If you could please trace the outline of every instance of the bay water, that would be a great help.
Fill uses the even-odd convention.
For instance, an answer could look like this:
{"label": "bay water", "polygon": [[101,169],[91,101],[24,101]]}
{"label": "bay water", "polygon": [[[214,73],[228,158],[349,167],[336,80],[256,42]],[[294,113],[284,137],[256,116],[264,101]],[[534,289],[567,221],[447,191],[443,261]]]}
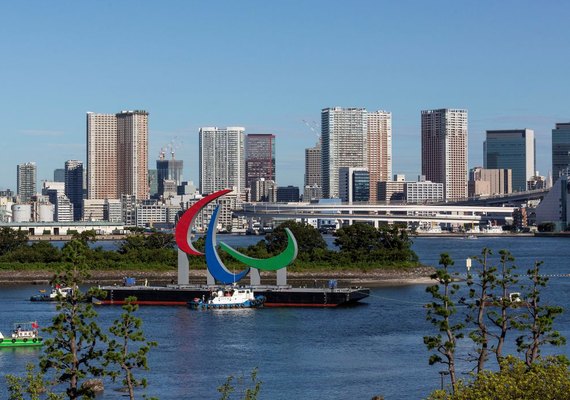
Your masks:
{"label": "bay water", "polygon": [[[445,369],[441,366],[429,366],[423,336],[434,333],[434,329],[425,320],[425,304],[431,300],[423,284],[373,288],[370,296],[360,306],[331,309],[309,308],[268,308],[256,310],[220,310],[203,312],[181,307],[142,307],[138,310],[147,339],[159,342],[149,356],[150,371],[138,374],[148,379],[150,385],[143,393],[163,399],[220,399],[217,389],[229,375],[247,377],[254,368],[258,368],[258,377],[263,383],[259,399],[368,399],[381,394],[387,399],[422,399],[441,385],[439,372]],[[545,261],[541,271],[551,277],[542,301],[563,306],[568,311],[557,319],[555,327],[570,339],[570,276],[570,243],[566,238],[492,237],[475,239],[443,238],[415,238],[413,247],[424,264],[436,266],[441,252],[448,252],[455,261],[453,269],[465,275],[465,258],[480,254],[482,247],[489,247],[496,255],[500,249],[508,249],[515,257],[519,272],[524,273],[537,260]],[[38,321],[41,327],[48,325],[56,312],[54,304],[29,302],[29,297],[38,292],[38,285],[0,286],[0,332],[9,334],[13,322]],[[1,349],[0,354],[0,399],[8,398],[4,374],[23,374],[27,362],[37,363],[41,349]],[[97,308],[99,323],[106,328],[122,313],[121,307],[102,306]],[[217,238],[231,245],[244,245],[260,240],[254,237],[227,235]],[[106,389],[99,399],[120,399],[124,394],[116,390],[122,385],[106,382]],[[545,353],[562,353],[570,356],[567,346],[558,349],[544,348]],[[472,366],[463,361],[458,365],[462,373],[467,373]],[[460,352],[468,352],[471,345],[466,339],[459,347]],[[506,350],[516,353],[514,346],[510,345]]]}

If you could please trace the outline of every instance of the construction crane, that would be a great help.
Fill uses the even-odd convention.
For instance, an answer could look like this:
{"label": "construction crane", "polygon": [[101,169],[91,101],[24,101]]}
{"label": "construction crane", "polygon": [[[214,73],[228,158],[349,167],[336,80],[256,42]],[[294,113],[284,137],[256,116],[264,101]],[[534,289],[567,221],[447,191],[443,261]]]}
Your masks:
{"label": "construction crane", "polygon": [[312,121],[312,124],[308,122],[309,121],[302,119],[303,123],[316,135],[319,140],[320,140],[321,132],[320,134],[320,129],[315,121]]}

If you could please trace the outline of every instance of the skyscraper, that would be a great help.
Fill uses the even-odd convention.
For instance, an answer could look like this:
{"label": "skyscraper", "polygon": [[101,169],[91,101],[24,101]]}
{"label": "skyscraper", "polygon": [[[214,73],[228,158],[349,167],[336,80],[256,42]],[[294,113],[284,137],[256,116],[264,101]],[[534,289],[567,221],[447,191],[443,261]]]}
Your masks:
{"label": "skyscraper", "polygon": [[226,189],[235,187],[238,194],[243,193],[245,188],[245,165],[244,134],[245,128],[241,127],[229,127],[225,128],[209,127],[202,127],[199,132],[199,186],[201,194],[208,194],[218,190]]}
{"label": "skyscraper", "polygon": [[245,140],[246,159],[245,164],[246,186],[252,189],[254,182],[262,178],[266,180],[271,180],[275,181],[275,134],[247,134]]}
{"label": "skyscraper", "polygon": [[81,161],[73,160],[69,160],[65,162],[65,174],[64,178],[65,182],[65,194],[73,206],[73,220],[78,221],[82,219],[83,188],[83,164]]}
{"label": "skyscraper", "polygon": [[37,174],[37,170],[35,162],[27,162],[29,163],[17,164],[17,194],[22,202],[30,201],[31,197],[36,194]]}
{"label": "skyscraper", "polygon": [[527,190],[527,183],[535,173],[535,146],[534,131],[530,129],[517,129],[513,130],[487,130],[484,145],[484,167],[487,169],[512,169],[512,191],[518,192]]}
{"label": "skyscraper", "polygon": [[135,111],[126,111],[116,114],[117,122],[117,131],[118,143],[117,147],[118,171],[118,195],[135,195],[137,199],[149,199],[148,171],[148,112],[140,110]]}
{"label": "skyscraper", "polygon": [[[165,158],[164,152],[161,152],[160,159],[156,161],[157,185],[158,190],[157,191],[158,195],[160,196],[164,195],[164,180],[175,181],[176,186],[180,186],[182,182],[183,160],[177,160],[173,158],[169,160]],[[174,157],[174,153],[172,153],[172,157]]]}
{"label": "skyscraper", "polygon": [[552,175],[554,183],[557,180],[561,172],[567,170],[570,166],[570,123],[556,123],[555,127],[552,131]]}
{"label": "skyscraper", "polygon": [[322,176],[321,171],[322,167],[321,160],[321,140],[319,139],[318,143],[313,147],[305,149],[305,165],[304,186],[317,186],[321,187],[322,183]]}
{"label": "skyscraper", "polygon": [[370,201],[377,201],[377,182],[390,180],[392,173],[392,120],[390,112],[380,110],[373,112],[369,112],[367,116],[367,131],[368,137],[367,141],[368,149],[368,169],[370,177]]}
{"label": "skyscraper", "polygon": [[425,110],[421,112],[422,173],[428,181],[444,184],[444,200],[457,200],[467,197],[467,141],[468,137],[467,120],[467,110],[457,109],[437,109],[435,110]]}
{"label": "skyscraper", "polygon": [[125,111],[115,114],[103,114],[87,113],[87,195],[89,199],[116,199],[123,195],[133,195],[140,199],[147,199],[149,195],[148,176],[148,113],[144,111]]}
{"label": "skyscraper", "polygon": [[117,175],[118,171],[117,162],[117,120],[115,114],[99,114],[88,112],[87,118],[87,199],[118,199],[117,182]]}
{"label": "skyscraper", "polygon": [[322,167],[322,179],[323,197],[328,198],[335,198],[339,196],[339,167],[361,167],[366,168],[368,163],[367,138],[367,111],[362,108],[344,108],[336,107],[323,109],[321,113],[322,147],[321,159]]}

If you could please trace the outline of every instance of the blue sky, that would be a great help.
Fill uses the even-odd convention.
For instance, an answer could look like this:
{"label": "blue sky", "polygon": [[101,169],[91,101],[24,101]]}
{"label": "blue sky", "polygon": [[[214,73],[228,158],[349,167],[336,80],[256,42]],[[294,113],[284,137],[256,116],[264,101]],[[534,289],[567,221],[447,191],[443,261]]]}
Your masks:
{"label": "blue sky", "polygon": [[85,159],[85,112],[113,113],[128,109],[145,109],[150,112],[149,165],[153,166],[161,147],[175,141],[177,157],[185,161],[184,178],[198,183],[198,129],[202,126],[244,126],[247,133],[275,133],[277,137],[277,179],[279,185],[302,185],[304,169],[304,148],[314,145],[317,137],[302,121],[319,122],[321,108],[337,106],[387,110],[393,113],[393,171],[414,179],[420,172],[420,110],[436,108],[466,108],[469,112],[469,167],[482,165],[482,145],[485,129],[534,128],[537,142],[537,170],[546,175],[551,167],[551,130],[556,122],[570,122],[570,62],[568,22],[570,3],[562,1],[320,1],[97,1],[47,1],[4,2],[0,3],[0,134],[4,144],[0,151],[0,188],[16,188],[16,164],[31,161],[38,163],[38,179],[52,179],[54,168],[62,168],[66,159]]}

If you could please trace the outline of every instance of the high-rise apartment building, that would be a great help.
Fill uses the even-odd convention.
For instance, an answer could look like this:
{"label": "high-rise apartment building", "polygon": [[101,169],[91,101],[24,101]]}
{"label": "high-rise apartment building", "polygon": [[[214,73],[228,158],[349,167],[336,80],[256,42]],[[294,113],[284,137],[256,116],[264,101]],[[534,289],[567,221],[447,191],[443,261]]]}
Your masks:
{"label": "high-rise apartment building", "polygon": [[244,136],[245,128],[241,127],[229,127],[225,128],[209,127],[202,127],[199,132],[199,186],[201,194],[208,194],[218,190],[235,188],[238,194],[242,194],[245,189],[245,151]]}
{"label": "high-rise apartment building", "polygon": [[148,113],[144,111],[125,111],[115,114],[105,114],[87,113],[87,198],[92,199],[116,199],[124,195],[133,195],[140,199],[147,199],[149,195],[148,172]]}
{"label": "high-rise apartment building", "polygon": [[305,149],[305,165],[304,186],[314,186],[316,185],[320,187],[322,183],[322,176],[321,171],[322,167],[321,160],[321,141],[320,139],[314,147],[308,148]]}
{"label": "high-rise apartment building", "polygon": [[159,196],[163,196],[165,191],[165,180],[170,181],[174,181],[176,186],[180,186],[182,182],[183,160],[177,160],[173,158],[169,160],[164,158],[164,154],[161,153],[160,159],[156,161],[157,187],[157,192]]}
{"label": "high-rise apartment building", "polygon": [[570,166],[570,123],[556,123],[555,127],[552,131],[552,173],[553,181],[557,180],[563,171],[566,171]]}
{"label": "high-rise apartment building", "polygon": [[78,221],[82,219],[83,189],[83,164],[81,161],[73,160],[69,160],[65,162],[65,173],[64,178],[65,190],[65,194],[73,206],[73,220]]}
{"label": "high-rise apartment building", "polygon": [[118,199],[117,180],[118,167],[117,162],[117,119],[115,114],[99,114],[88,112],[87,118],[87,199]]}
{"label": "high-rise apartment building", "polygon": [[422,175],[429,181],[444,184],[444,200],[457,200],[467,197],[467,143],[468,135],[467,110],[457,109],[438,109],[434,110],[425,110],[421,112]]}
{"label": "high-rise apartment building", "polygon": [[27,162],[29,163],[17,164],[17,194],[22,202],[26,202],[30,201],[32,196],[36,195],[37,175],[37,168],[35,162]]}
{"label": "high-rise apartment building", "polygon": [[275,134],[247,134],[245,140],[245,146],[246,158],[245,163],[246,185],[248,188],[252,188],[255,182],[262,179],[275,181],[276,170],[275,167],[276,162],[275,155]]}
{"label": "high-rise apartment building", "polygon": [[367,138],[367,111],[362,108],[346,108],[336,107],[323,109],[321,113],[321,149],[322,179],[323,197],[328,198],[335,198],[339,196],[339,167],[359,167],[366,168],[368,163]]}
{"label": "high-rise apartment building", "polygon": [[148,112],[140,110],[134,111],[126,111],[116,114],[117,122],[117,131],[118,143],[117,147],[118,171],[118,195],[135,195],[138,200],[149,199],[148,170]]}
{"label": "high-rise apartment building", "polygon": [[535,146],[534,131],[530,129],[516,129],[512,130],[487,130],[484,145],[484,168],[489,169],[512,169],[512,191],[518,192],[527,190],[527,183],[535,174]]}
{"label": "high-rise apartment building", "polygon": [[368,137],[367,141],[368,149],[368,169],[370,176],[370,201],[377,201],[377,182],[390,180],[392,173],[392,118],[390,112],[378,110],[380,111],[368,112],[367,119],[367,133]]}

